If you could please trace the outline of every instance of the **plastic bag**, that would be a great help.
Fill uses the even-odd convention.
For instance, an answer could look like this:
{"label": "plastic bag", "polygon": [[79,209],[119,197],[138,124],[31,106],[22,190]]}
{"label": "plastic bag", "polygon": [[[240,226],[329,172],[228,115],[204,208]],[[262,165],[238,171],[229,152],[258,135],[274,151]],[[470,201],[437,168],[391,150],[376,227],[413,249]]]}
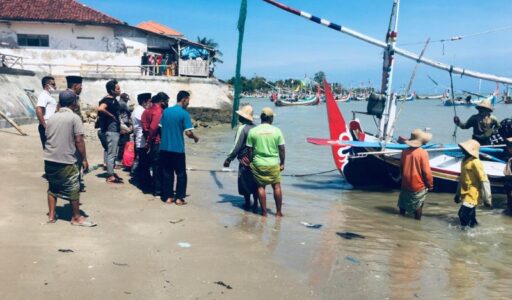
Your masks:
{"label": "plastic bag", "polygon": [[134,163],[135,155],[134,142],[132,141],[128,141],[125,146],[124,151],[122,163],[125,168],[130,168],[132,167]]}

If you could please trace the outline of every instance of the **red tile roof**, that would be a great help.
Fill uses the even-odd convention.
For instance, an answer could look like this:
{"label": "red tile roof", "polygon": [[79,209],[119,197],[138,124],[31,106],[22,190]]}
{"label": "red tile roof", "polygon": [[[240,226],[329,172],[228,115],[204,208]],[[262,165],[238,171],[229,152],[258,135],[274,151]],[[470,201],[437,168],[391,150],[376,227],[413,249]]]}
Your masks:
{"label": "red tile roof", "polygon": [[78,2],[73,0],[0,0],[0,20],[38,21],[47,22],[81,23],[88,24],[102,24],[106,25],[119,24],[125,24],[125,23]]}
{"label": "red tile roof", "polygon": [[137,25],[138,28],[149,31],[159,34],[170,36],[184,36],[181,33],[173,29],[153,21],[146,21],[148,22],[144,22]]}

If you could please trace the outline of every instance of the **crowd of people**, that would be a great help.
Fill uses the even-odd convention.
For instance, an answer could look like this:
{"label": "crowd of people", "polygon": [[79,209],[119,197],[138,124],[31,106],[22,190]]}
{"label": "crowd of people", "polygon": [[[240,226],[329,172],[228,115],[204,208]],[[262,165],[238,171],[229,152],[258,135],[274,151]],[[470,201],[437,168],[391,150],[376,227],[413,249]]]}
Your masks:
{"label": "crowd of people", "polygon": [[149,54],[145,52],[141,58],[141,75],[164,76],[177,76],[177,62],[171,58],[171,55],[167,54],[164,55],[160,54]]}
{"label": "crowd of people", "polygon": [[[156,94],[142,93],[137,96],[137,104],[132,112],[129,107],[129,95],[121,92],[120,84],[115,80],[111,80],[106,83],[106,95],[98,103],[98,116],[95,126],[97,134],[103,148],[103,166],[106,173],[106,184],[124,184],[124,179],[114,170],[124,167],[129,167],[132,178],[130,182],[146,193],[151,193],[167,204],[186,205],[187,175],[184,137],[190,138],[197,143],[200,139],[195,133],[191,118],[187,110],[192,96],[189,91],[179,91],[176,96],[176,105],[169,106],[169,97],[164,91]],[[71,225],[91,227],[97,225],[80,214],[80,193],[87,191],[82,179],[83,173],[89,172],[89,166],[84,139],[85,132],[80,110],[79,96],[82,90],[82,78],[78,76],[67,76],[67,89],[59,93],[58,101],[51,95],[57,88],[53,77],[47,76],[42,79],[43,90],[39,95],[36,112],[39,122],[38,129],[44,153],[45,178],[48,182],[48,222],[53,223],[57,221],[56,204],[58,198],[71,202],[72,214]],[[280,174],[284,167],[285,152],[283,135],[277,127],[272,126],[274,115],[270,108],[264,108],[261,113],[261,125],[254,125],[252,106],[246,106],[237,112],[242,124],[237,132],[235,146],[223,165],[228,166],[235,157],[240,160],[239,191],[250,204],[250,194],[254,199],[253,209],[257,210],[259,200],[262,215],[267,216],[265,185],[272,185],[276,203],[276,216],[281,217],[282,196],[280,182]],[[130,154],[128,143],[133,143],[133,164],[122,164]]]}
{"label": "crowd of people", "polygon": [[[98,118],[96,124],[99,139],[104,150],[103,160],[107,184],[124,184],[124,179],[114,171],[121,166],[127,143],[133,141],[134,163],[129,165],[133,183],[143,191],[159,197],[166,204],[186,205],[187,181],[185,146],[185,136],[197,143],[200,139],[195,133],[187,108],[192,96],[186,91],[177,92],[175,105],[169,106],[169,97],[164,91],[156,94],[144,93],[138,94],[136,107],[131,111],[128,105],[130,99],[127,93],[121,93],[121,87],[115,79],[106,83],[106,96],[98,102]],[[81,215],[79,211],[80,193],[86,190],[81,176],[89,169],[84,138],[84,129],[80,111],[79,96],[82,90],[82,78],[78,76],[67,76],[67,89],[59,94],[58,102],[51,94],[56,89],[55,78],[47,76],[42,79],[43,90],[39,95],[36,112],[39,123],[38,129],[44,153],[45,177],[48,181],[48,222],[53,223],[58,219],[55,210],[57,198],[70,201],[72,210],[71,225],[96,226]],[[246,105],[236,112],[241,124],[236,132],[234,145],[224,162],[223,167],[229,167],[233,160],[238,159],[238,191],[245,199],[244,209],[258,211],[260,205],[262,215],[267,216],[266,186],[270,185],[273,190],[277,217],[282,217],[281,173],[284,169],[285,157],[285,142],[281,130],[273,125],[274,113],[270,107],[263,108],[260,115],[261,124],[255,125],[252,106]],[[457,117],[453,120],[460,128],[473,128],[473,139],[458,144],[463,155],[458,186],[454,201],[461,204],[458,214],[462,227],[472,227],[478,224],[476,217],[476,207],[482,203],[491,208],[492,200],[490,183],[480,160],[480,145],[493,144],[493,136],[500,124],[492,114],[493,107],[485,101],[477,106],[479,113],[473,116],[464,124]],[[412,213],[416,219],[421,220],[423,207],[428,192],[435,189],[427,151],[421,147],[432,139],[432,135],[417,128],[405,142],[410,147],[402,151],[400,168],[402,181],[398,204],[400,214]],[[508,213],[512,213],[512,137],[505,140],[507,147],[507,163],[504,171]]]}

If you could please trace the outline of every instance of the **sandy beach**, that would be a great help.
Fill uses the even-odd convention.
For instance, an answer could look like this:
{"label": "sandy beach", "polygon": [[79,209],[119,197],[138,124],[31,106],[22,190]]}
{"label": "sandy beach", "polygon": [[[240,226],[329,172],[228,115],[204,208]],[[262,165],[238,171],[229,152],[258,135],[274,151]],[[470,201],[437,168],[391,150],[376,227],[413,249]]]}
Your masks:
{"label": "sandy beach", "polygon": [[[22,127],[30,136],[23,137],[10,129],[2,129],[0,133],[4,145],[0,153],[1,174],[0,231],[2,242],[0,249],[0,288],[3,299],[302,299],[315,298],[303,280],[274,261],[267,248],[256,235],[220,223],[208,207],[219,201],[214,182],[207,173],[189,174],[189,206],[181,207],[164,205],[158,198],[143,194],[130,184],[108,186],[101,177],[96,177],[103,172],[98,170],[86,175],[87,192],[81,195],[82,211],[99,225],[94,228],[71,227],[69,209],[61,199],[58,203],[59,221],[55,224],[46,224],[46,182],[41,176],[43,172],[40,144],[35,124]],[[88,138],[87,147],[90,165],[100,163],[102,150],[97,140]],[[260,217],[250,214],[247,218],[259,223]],[[202,157],[194,157],[194,165],[206,165],[199,163]],[[179,242],[190,244],[190,248],[180,248]],[[246,214],[237,208],[236,214]],[[127,173],[119,172],[127,180]],[[268,221],[275,222],[272,215]],[[68,249],[74,252],[60,252]]]}

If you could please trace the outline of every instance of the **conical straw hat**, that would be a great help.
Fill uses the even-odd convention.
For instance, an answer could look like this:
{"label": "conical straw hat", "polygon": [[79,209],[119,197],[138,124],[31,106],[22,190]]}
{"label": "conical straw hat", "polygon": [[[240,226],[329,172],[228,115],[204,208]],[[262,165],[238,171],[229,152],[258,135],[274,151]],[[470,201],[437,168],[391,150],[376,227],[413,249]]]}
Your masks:
{"label": "conical straw hat", "polygon": [[410,139],[404,142],[411,147],[417,148],[429,142],[432,138],[432,134],[424,131],[420,129],[416,129],[411,132],[411,134]]}
{"label": "conical straw hat", "polygon": [[464,142],[458,144],[460,148],[461,148],[467,152],[472,156],[476,158],[480,157],[479,156],[480,148],[480,143],[475,140],[471,139]]}
{"label": "conical straw hat", "polygon": [[483,108],[487,109],[491,111],[495,110],[494,109],[491,103],[488,99],[484,99],[486,100],[482,100],[478,105],[477,103],[476,108]]}
{"label": "conical straw hat", "polygon": [[244,105],[240,110],[236,111],[237,114],[246,119],[250,121],[254,121],[253,116],[253,109],[251,105]]}

